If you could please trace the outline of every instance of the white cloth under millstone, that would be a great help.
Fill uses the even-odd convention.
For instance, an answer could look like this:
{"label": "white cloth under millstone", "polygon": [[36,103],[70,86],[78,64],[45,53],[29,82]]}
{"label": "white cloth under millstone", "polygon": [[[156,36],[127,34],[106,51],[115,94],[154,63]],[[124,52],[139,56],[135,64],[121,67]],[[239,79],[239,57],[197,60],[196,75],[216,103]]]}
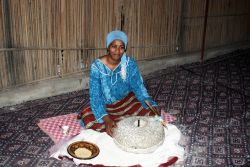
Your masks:
{"label": "white cloth under millstone", "polygon": [[[175,125],[168,124],[168,129],[164,128],[165,132],[165,139],[162,145],[157,148],[154,152],[146,154],[138,154],[126,152],[122,150],[114,143],[113,138],[108,135],[104,132],[104,133],[97,132],[91,129],[85,130],[85,129],[80,132],[80,134],[74,137],[63,145],[55,152],[50,156],[59,159],[59,156],[66,156],[72,159],[76,165],[83,164],[94,164],[92,165],[101,164],[107,166],[130,166],[134,165],[139,164],[143,167],[153,167],[157,166],[162,163],[165,163],[170,156],[176,156],[180,159],[177,161],[183,161],[184,151],[183,147],[179,146],[178,143],[180,139],[181,133]],[[72,143],[78,141],[87,141],[95,144],[99,147],[100,151],[99,155],[93,159],[87,160],[81,160],[74,158],[67,153],[67,147]]]}

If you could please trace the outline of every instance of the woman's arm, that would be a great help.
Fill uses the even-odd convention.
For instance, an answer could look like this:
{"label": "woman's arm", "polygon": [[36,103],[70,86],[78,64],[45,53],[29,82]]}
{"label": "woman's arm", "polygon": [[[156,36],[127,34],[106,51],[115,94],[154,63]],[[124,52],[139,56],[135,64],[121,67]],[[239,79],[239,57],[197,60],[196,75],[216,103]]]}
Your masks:
{"label": "woman's arm", "polygon": [[90,99],[90,105],[93,113],[97,121],[97,122],[101,123],[103,122],[102,117],[104,117],[106,114],[107,116],[106,107],[102,94],[102,90],[101,85],[100,75],[98,70],[96,66],[92,64],[91,66],[90,75],[89,85]]}
{"label": "woman's arm", "polygon": [[90,103],[92,111],[95,116],[96,120],[100,123],[104,122],[107,134],[111,136],[112,136],[112,130],[116,125],[116,123],[111,119],[106,111],[106,105],[103,98],[102,93],[101,81],[99,75],[100,75],[97,68],[93,65],[92,67],[91,65],[90,80]]}
{"label": "woman's arm", "polygon": [[143,107],[148,109],[148,107],[146,103],[145,104],[145,100],[149,102],[152,106],[157,106],[155,102],[151,99],[147,91],[147,90],[144,85],[143,79],[140,72],[138,67],[135,61],[132,61],[130,65],[131,65],[129,69],[130,74],[129,83],[131,88],[138,100],[142,103]]}

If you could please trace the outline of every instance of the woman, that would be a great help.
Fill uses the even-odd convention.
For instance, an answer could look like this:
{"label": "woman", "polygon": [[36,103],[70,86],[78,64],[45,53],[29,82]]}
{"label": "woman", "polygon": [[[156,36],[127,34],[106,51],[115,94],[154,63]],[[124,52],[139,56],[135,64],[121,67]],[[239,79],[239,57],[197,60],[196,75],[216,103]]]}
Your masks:
{"label": "woman", "polygon": [[120,119],[125,116],[132,115],[153,115],[148,108],[147,104],[144,102],[147,101],[152,106],[157,106],[155,102],[151,100],[144,85],[143,80],[137,65],[134,59],[126,55],[126,52],[128,41],[127,35],[124,32],[116,30],[118,31],[113,31],[108,34],[106,40],[107,54],[97,59],[92,63],[90,71],[90,79],[89,84],[90,90],[90,106],[79,113],[78,117],[81,121],[81,125],[98,131],[106,131],[110,135],[112,135],[112,128],[116,126],[116,122]]}

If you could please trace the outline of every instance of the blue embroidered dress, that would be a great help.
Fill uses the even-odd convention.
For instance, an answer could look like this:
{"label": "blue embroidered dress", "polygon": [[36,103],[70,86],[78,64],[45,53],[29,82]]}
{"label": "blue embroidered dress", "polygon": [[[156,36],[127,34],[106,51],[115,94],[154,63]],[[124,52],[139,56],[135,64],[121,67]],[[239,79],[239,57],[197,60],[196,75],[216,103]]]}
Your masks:
{"label": "blue embroidered dress", "polygon": [[98,123],[103,123],[102,117],[107,115],[106,108],[106,104],[111,104],[126,97],[130,93],[128,92],[133,92],[138,100],[139,100],[144,108],[148,108],[144,101],[146,100],[149,101],[152,106],[156,106],[156,103],[150,98],[144,85],[143,80],[137,65],[134,59],[126,55],[126,64],[125,62],[126,70],[126,78],[124,81],[121,76],[121,62],[112,72],[107,66],[102,63],[100,59],[97,59],[92,63],[90,73],[90,79],[89,83],[90,89],[90,103],[92,111]]}

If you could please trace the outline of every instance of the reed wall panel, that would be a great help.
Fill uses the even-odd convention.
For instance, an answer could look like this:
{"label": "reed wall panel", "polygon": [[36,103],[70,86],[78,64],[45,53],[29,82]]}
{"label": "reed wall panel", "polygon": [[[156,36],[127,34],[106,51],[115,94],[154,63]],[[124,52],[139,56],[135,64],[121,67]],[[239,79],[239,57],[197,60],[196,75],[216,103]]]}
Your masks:
{"label": "reed wall panel", "polygon": [[146,59],[168,54],[175,53],[178,42],[178,36],[180,13],[180,0],[157,0],[153,1],[149,0],[143,0],[137,1],[131,0],[127,0],[123,7],[124,23],[124,30],[128,33],[129,41],[129,45],[135,47],[128,52],[131,54],[137,59]]}
{"label": "reed wall panel", "polygon": [[[205,49],[217,47],[239,43],[244,42],[250,40],[249,31],[250,33],[250,4],[248,0],[242,0],[238,1],[236,0],[219,0],[221,1],[214,0],[210,0],[209,2],[208,17],[206,31]],[[202,37],[204,28],[205,8],[205,1],[195,0],[186,0],[184,8],[184,16],[182,21],[183,31],[182,42],[183,52],[190,52],[200,50],[202,45]]]}
{"label": "reed wall panel", "polygon": [[4,31],[5,33],[4,28],[4,19],[3,15],[4,17],[3,12],[3,6],[1,2],[0,5],[0,40],[1,38],[0,42],[0,46],[1,48],[5,48],[4,42],[5,44],[4,40],[5,42]]}
{"label": "reed wall panel", "polygon": [[[183,53],[201,50],[205,13],[205,0],[92,0],[0,0],[0,90],[24,84],[57,77],[62,77],[87,70],[94,59],[106,53],[105,44],[105,37],[108,32],[115,29],[122,29],[128,34],[129,40],[128,54],[133,56],[136,60],[151,59],[163,56],[167,56],[176,53],[179,47],[179,53]],[[205,49],[235,44],[250,41],[250,5],[249,0],[210,0],[208,14],[208,18],[205,44]]]}
{"label": "reed wall panel", "polygon": [[9,79],[10,73],[10,71],[8,71],[7,62],[6,62],[7,60],[6,59],[5,52],[0,52],[0,90],[4,88],[7,88],[9,85],[13,85],[10,82],[10,77]]}

